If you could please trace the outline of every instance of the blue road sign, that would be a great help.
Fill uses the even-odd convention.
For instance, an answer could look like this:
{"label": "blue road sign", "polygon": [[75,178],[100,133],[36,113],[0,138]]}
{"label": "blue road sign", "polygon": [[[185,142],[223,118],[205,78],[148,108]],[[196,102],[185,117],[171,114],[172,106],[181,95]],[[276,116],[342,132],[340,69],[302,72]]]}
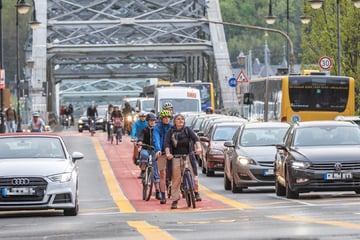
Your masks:
{"label": "blue road sign", "polygon": [[237,86],[237,82],[235,77],[231,77],[228,81],[228,83],[230,87],[236,87]]}

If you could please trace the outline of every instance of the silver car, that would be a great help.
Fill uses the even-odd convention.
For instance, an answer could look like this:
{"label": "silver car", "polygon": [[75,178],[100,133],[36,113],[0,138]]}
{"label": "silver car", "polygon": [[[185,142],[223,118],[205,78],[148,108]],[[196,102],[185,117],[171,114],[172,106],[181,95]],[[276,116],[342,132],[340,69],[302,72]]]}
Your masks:
{"label": "silver car", "polygon": [[78,152],[69,154],[62,138],[54,134],[49,134],[22,133],[18,134],[6,134],[0,136],[0,210],[29,210],[52,209],[62,209],[65,216],[76,216],[79,210],[78,191],[78,168],[75,161],[83,158],[83,154]]}

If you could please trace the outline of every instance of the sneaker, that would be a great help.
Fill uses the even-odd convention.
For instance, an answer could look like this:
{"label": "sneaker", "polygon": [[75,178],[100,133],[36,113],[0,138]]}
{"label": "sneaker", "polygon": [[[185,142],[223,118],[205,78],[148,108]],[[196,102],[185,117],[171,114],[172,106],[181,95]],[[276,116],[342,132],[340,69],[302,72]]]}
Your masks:
{"label": "sneaker", "polygon": [[165,197],[160,200],[160,204],[166,204],[166,198]]}
{"label": "sneaker", "polygon": [[171,209],[177,209],[177,205],[178,201],[173,201],[171,205]]}
{"label": "sneaker", "polygon": [[200,196],[199,192],[195,192],[195,197],[196,201],[201,201],[202,200]]}
{"label": "sneaker", "polygon": [[156,196],[155,194],[157,200],[161,200],[162,198],[161,199],[161,195],[160,191],[157,190],[156,192]]}

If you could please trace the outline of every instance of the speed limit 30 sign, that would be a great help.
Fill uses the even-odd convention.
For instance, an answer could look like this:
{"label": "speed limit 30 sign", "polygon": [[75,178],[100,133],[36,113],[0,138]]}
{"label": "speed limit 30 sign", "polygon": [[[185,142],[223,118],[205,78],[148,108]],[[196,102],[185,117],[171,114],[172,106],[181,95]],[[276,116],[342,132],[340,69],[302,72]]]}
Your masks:
{"label": "speed limit 30 sign", "polygon": [[327,56],[324,56],[320,58],[318,63],[321,69],[324,70],[328,70],[332,67],[333,63],[331,58]]}

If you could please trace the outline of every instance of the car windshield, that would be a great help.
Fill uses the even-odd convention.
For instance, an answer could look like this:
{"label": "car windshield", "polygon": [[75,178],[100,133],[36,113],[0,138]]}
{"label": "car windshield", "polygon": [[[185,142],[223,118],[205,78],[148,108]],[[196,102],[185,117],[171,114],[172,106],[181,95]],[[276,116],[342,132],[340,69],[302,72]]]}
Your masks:
{"label": "car windshield", "polygon": [[283,143],[283,138],[288,128],[283,127],[279,128],[280,127],[276,127],[272,128],[269,127],[265,128],[245,128],[242,134],[239,144],[242,146],[248,147],[259,146],[270,146],[274,145]]}
{"label": "car windshield", "polygon": [[216,128],[212,138],[213,141],[227,141],[231,140],[234,134],[238,127],[239,126],[221,126]]}
{"label": "car windshield", "polygon": [[296,130],[293,145],[296,146],[317,146],[338,145],[360,145],[360,128],[358,127],[333,126],[329,126],[321,127],[315,126],[317,127],[312,127],[300,128]]}
{"label": "car windshield", "polygon": [[65,153],[61,142],[58,138],[48,137],[15,137],[11,138],[0,138],[0,159],[30,158],[65,158]]}
{"label": "car windshield", "polygon": [[149,100],[144,100],[142,101],[143,107],[142,105],[143,109],[141,110],[149,112],[154,109],[154,101],[153,99],[147,99]]}

